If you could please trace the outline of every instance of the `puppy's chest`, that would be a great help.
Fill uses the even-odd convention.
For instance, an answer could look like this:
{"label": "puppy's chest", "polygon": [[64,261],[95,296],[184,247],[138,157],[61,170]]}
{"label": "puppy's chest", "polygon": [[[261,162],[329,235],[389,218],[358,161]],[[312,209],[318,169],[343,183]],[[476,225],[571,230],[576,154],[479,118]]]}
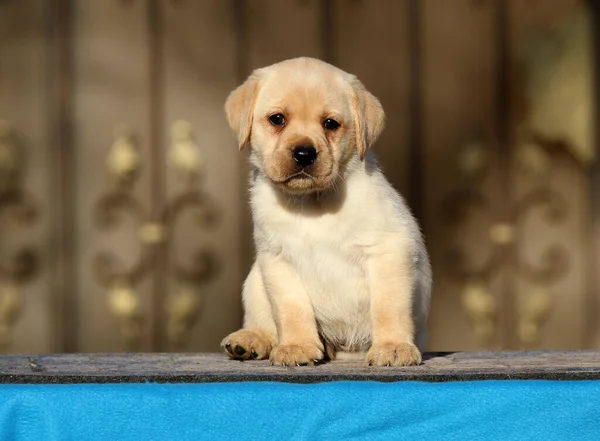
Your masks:
{"label": "puppy's chest", "polygon": [[331,290],[348,290],[353,286],[357,288],[357,279],[364,279],[364,271],[366,254],[362,245],[363,239],[360,230],[353,220],[344,221],[335,216],[310,217],[288,216],[269,223],[267,234],[269,238],[269,244],[273,251],[280,253],[294,266],[307,286],[320,287],[327,287]]}
{"label": "puppy's chest", "polygon": [[366,254],[361,243],[362,236],[351,221],[344,223],[339,221],[331,222],[327,219],[323,222],[313,222],[302,219],[296,222],[294,230],[277,231],[274,235],[274,240],[279,242],[279,246],[284,256],[294,267],[300,277],[314,308],[315,315],[322,333],[329,340],[352,348],[360,346],[363,342],[368,340],[369,320],[369,292],[366,274]]}

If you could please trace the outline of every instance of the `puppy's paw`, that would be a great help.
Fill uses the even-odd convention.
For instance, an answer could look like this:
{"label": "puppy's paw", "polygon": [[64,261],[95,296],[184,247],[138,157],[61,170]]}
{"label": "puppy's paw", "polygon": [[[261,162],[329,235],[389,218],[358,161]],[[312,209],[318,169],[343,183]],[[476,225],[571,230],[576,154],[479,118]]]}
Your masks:
{"label": "puppy's paw", "polygon": [[396,344],[392,343],[387,343],[385,344],[374,344],[370,349],[367,355],[367,363],[371,366],[406,366],[419,365],[421,362],[421,353],[413,343],[400,343]]}
{"label": "puppy's paw", "polygon": [[322,360],[324,356],[322,349],[315,345],[279,345],[272,350],[270,356],[270,361],[272,365],[287,366],[301,366],[314,365]]}
{"label": "puppy's paw", "polygon": [[241,329],[229,335],[221,342],[221,346],[230,358],[240,360],[258,360],[268,358],[272,349],[274,342],[273,338],[263,331],[248,329]]}

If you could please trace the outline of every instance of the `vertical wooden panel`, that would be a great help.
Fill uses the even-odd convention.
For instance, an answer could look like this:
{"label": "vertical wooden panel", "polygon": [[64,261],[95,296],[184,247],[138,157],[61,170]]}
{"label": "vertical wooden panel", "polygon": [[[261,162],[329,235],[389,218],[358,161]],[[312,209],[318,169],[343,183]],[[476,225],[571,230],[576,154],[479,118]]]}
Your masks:
{"label": "vertical wooden panel", "polygon": [[[12,209],[7,198],[11,188],[4,179],[1,189],[2,231],[0,235],[0,266],[18,268],[19,264],[15,259],[16,254],[29,248],[40,265],[33,273],[33,278],[15,286],[17,298],[20,308],[13,331],[12,344],[0,350],[27,352],[50,352],[56,350],[57,346],[52,319],[53,300],[49,288],[51,271],[56,271],[56,262],[51,260],[49,250],[53,243],[50,227],[54,213],[51,201],[50,182],[51,147],[46,122],[47,94],[46,85],[47,61],[45,53],[45,9],[38,0],[28,0],[16,2],[1,2],[0,7],[0,118],[8,122],[12,127],[11,139],[15,140],[14,151],[22,160],[15,163],[19,177],[14,187],[27,199],[21,199],[27,204]],[[3,314],[11,302],[6,291],[11,285],[10,280],[3,278],[0,282],[0,303]],[[10,152],[3,149],[3,157],[0,166],[5,180],[10,169],[11,157]],[[37,215],[28,222],[17,214],[19,209],[34,209]]]}
{"label": "vertical wooden panel", "polygon": [[374,95],[380,99],[387,116],[387,126],[380,139],[374,147],[386,175],[392,183],[405,197],[409,196],[409,177],[410,173],[408,137],[408,133],[413,116],[410,112],[409,99],[411,80],[410,75],[411,63],[409,49],[409,1],[379,0],[365,2],[337,0],[334,4],[331,27],[334,32],[333,39],[333,62],[341,68],[356,75]]}
{"label": "vertical wooden panel", "polygon": [[[497,174],[494,168],[494,153],[497,147],[496,106],[494,93],[496,83],[495,2],[475,2],[464,0],[442,2],[426,0],[421,3],[422,37],[422,135],[424,162],[426,238],[432,261],[434,276],[434,289],[430,322],[430,350],[460,350],[473,349],[483,346],[474,333],[472,324],[464,308],[462,298],[464,283],[452,267],[454,260],[447,255],[451,248],[456,247],[464,254],[469,267],[479,268],[490,256],[492,248],[488,230],[495,220],[500,218],[503,209],[497,185]],[[485,177],[468,187],[480,191],[485,204],[470,210],[453,225],[443,207],[457,205],[452,194],[468,182],[466,171],[472,169],[461,164],[461,158],[471,155],[476,161],[487,158],[488,168],[484,170]],[[494,271],[494,277],[481,283],[491,289],[497,286],[499,275]],[[485,346],[497,344],[499,337],[497,332]],[[493,302],[498,302],[495,294],[491,294]]]}
{"label": "vertical wooden panel", "polygon": [[46,81],[48,92],[47,120],[51,142],[51,160],[48,164],[52,171],[50,190],[53,196],[52,207],[55,214],[53,218],[52,239],[49,245],[49,260],[52,266],[52,279],[53,305],[52,316],[56,324],[55,333],[58,344],[54,350],[58,352],[73,352],[77,350],[78,337],[77,333],[78,313],[75,279],[76,275],[76,255],[74,251],[74,206],[75,200],[74,175],[73,116],[72,102],[73,72],[72,4],[59,0],[47,0],[47,51],[48,68],[46,74]]}
{"label": "vertical wooden panel", "polygon": [[[77,286],[80,306],[80,349],[87,351],[117,351],[125,348],[118,319],[109,311],[106,289],[100,286],[94,275],[94,263],[100,252],[110,252],[119,268],[129,269],[140,258],[141,248],[138,235],[141,222],[148,218],[151,205],[149,162],[155,160],[149,147],[149,111],[150,107],[149,62],[147,19],[147,2],[99,2],[77,1],[75,5],[75,92],[75,137],[77,173],[77,218],[78,274],[79,278]],[[132,190],[133,197],[143,209],[142,219],[134,219],[127,210],[133,206],[128,201],[117,216],[118,220],[113,229],[99,230],[96,214],[100,199],[115,188],[107,169],[106,158],[115,139],[115,127],[125,123],[137,138],[142,167],[139,179]],[[150,322],[151,313],[149,294],[152,272],[151,268],[136,289],[141,303],[140,312],[146,319],[143,325],[144,335],[139,349],[150,350]]]}
{"label": "vertical wooden panel", "polygon": [[246,67],[248,71],[287,59],[301,56],[322,57],[324,53],[321,38],[321,21],[322,5],[319,0],[296,0],[278,4],[270,0],[248,0],[246,4],[248,37],[247,46],[249,66]]}
{"label": "vertical wooden panel", "polygon": [[[216,224],[211,226],[198,221],[198,206],[188,205],[174,216],[172,226],[173,233],[169,245],[169,290],[161,304],[165,311],[165,320],[161,325],[169,349],[179,348],[169,338],[170,326],[177,324],[177,315],[169,312],[170,301],[184,303],[185,289],[190,290],[199,303],[190,305],[199,310],[195,326],[183,333],[185,337],[183,348],[196,351],[217,351],[223,337],[240,326],[241,308],[241,286],[244,276],[241,248],[244,241],[250,241],[250,237],[241,237],[242,212],[246,209],[246,192],[240,192],[240,187],[247,182],[240,172],[244,157],[238,150],[234,137],[226,123],[224,105],[227,95],[237,84],[233,3],[220,0],[199,2],[164,2],[165,32],[164,36],[165,58],[165,104],[163,124],[165,128],[164,144],[171,160],[176,149],[170,136],[178,119],[190,122],[194,145],[189,152],[199,152],[201,156],[201,178],[199,182],[186,182],[186,166],[192,166],[194,161],[181,159],[180,167],[169,161],[167,203],[172,207],[185,197],[199,190],[208,200],[200,198],[200,211],[209,210],[216,215]],[[200,269],[193,257],[203,250],[208,251],[215,260],[217,266],[208,273],[208,278],[198,284],[184,280],[175,268]]]}
{"label": "vertical wooden panel", "polygon": [[[588,236],[589,200],[588,177],[586,172],[565,151],[553,153],[548,183],[522,173],[523,166],[517,160],[514,165],[514,203],[521,201],[534,191],[547,185],[552,192],[565,200],[565,219],[561,222],[551,222],[548,218],[546,205],[542,203],[525,214],[516,252],[527,265],[539,268],[545,254],[553,245],[563,250],[567,266],[563,275],[551,283],[542,282],[541,286],[548,290],[550,309],[547,319],[540,321],[541,339],[530,343],[523,342],[518,334],[520,323],[524,315],[523,307],[535,296],[538,283],[523,274],[518,279],[518,294],[515,298],[515,327],[517,348],[576,349],[583,347],[586,330],[587,280],[592,276],[587,273],[586,259]],[[512,130],[515,134],[526,115],[528,105],[524,96],[527,86],[524,66],[518,64],[517,55],[524,45],[529,43],[533,36],[555,31],[564,25],[580,2],[575,0],[563,0],[550,2],[527,2],[509,0],[509,37],[510,51],[513,55],[511,67],[515,84],[512,97],[511,116]],[[555,109],[559,115],[562,109]]]}
{"label": "vertical wooden panel", "polygon": [[[587,267],[590,272],[590,278],[589,282],[590,290],[590,301],[589,310],[587,310],[589,339],[586,346],[592,348],[596,349],[600,348],[600,326],[597,319],[600,315],[600,271],[597,270],[600,266],[600,164],[597,162],[594,168],[592,182],[593,187],[591,190],[592,200],[591,221],[592,239],[589,245],[589,261]],[[597,156],[600,157],[600,148],[597,147]],[[597,106],[600,102],[600,100],[596,100]],[[596,88],[599,87],[597,82]]]}
{"label": "vertical wooden panel", "polygon": [[593,238],[589,244],[589,256],[588,267],[590,274],[589,286],[590,296],[590,304],[587,312],[589,337],[587,347],[600,348],[600,325],[597,319],[600,314],[600,271],[597,270],[600,266],[600,6],[600,3],[592,1],[588,3],[592,14],[594,63],[595,69],[594,82],[594,115],[596,154],[596,160],[590,173],[591,181],[590,195],[591,205],[591,233]]}

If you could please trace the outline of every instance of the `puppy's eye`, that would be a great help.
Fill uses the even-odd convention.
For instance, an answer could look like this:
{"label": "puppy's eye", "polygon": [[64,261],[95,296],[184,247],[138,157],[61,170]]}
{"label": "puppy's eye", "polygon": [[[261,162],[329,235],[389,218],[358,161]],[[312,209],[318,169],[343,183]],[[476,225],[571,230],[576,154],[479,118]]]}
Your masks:
{"label": "puppy's eye", "polygon": [[269,121],[275,126],[281,126],[285,125],[286,121],[284,115],[280,114],[275,114],[269,117]]}
{"label": "puppy's eye", "polygon": [[323,123],[323,127],[327,130],[335,130],[339,128],[340,126],[340,124],[336,121],[332,119],[326,119]]}

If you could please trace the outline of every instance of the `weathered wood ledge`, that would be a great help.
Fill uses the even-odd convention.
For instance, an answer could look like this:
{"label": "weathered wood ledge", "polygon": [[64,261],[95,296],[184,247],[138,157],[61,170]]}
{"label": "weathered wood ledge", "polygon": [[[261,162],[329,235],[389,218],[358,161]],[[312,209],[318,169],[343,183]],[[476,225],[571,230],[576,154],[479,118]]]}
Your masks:
{"label": "weathered wood ledge", "polygon": [[414,367],[392,368],[379,368],[367,367],[363,363],[335,361],[312,367],[273,367],[266,361],[251,361],[243,362],[228,360],[223,354],[153,354],[131,353],[94,354],[20,355],[0,355],[0,384],[65,384],[88,383],[138,383],[149,382],[172,383],[236,382],[245,381],[269,381],[299,383],[310,383],[349,380],[378,381],[386,382],[406,380],[436,382],[446,381],[535,379],[556,380],[600,380],[600,351],[569,351],[565,352],[547,351],[523,352],[496,351],[482,352],[429,353],[424,355],[424,364]]}

